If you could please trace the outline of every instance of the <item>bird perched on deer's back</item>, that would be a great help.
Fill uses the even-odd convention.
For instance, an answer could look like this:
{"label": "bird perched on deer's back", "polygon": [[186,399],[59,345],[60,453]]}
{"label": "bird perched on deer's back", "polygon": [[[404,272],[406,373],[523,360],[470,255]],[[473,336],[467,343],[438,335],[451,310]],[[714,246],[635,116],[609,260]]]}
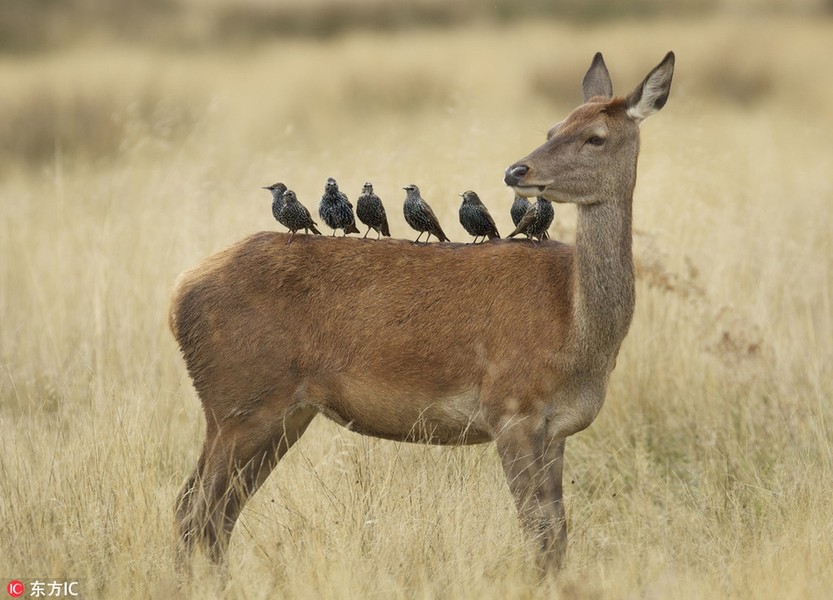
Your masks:
{"label": "bird perched on deer's back", "polygon": [[363,223],[368,226],[368,230],[363,237],[366,237],[372,227],[377,233],[377,240],[382,235],[390,237],[390,233],[387,219],[384,207],[380,198],[374,193],[372,183],[366,182],[363,186],[362,194],[358,197],[356,208],[356,214]]}
{"label": "bird perched on deer's back", "polygon": [[522,196],[516,195],[510,211],[510,213],[514,226],[517,227],[525,213],[532,206],[528,199]]}
{"label": "bird perched on deer's back", "polygon": [[528,239],[537,238],[539,241],[547,237],[547,230],[552,222],[554,217],[554,211],[551,201],[538,197],[535,204],[530,207],[524,215],[515,230],[508,237],[513,237],[521,232],[526,235]]}
{"label": "bird perched on deer's back", "polygon": [[404,216],[407,223],[414,229],[420,233],[414,243],[417,243],[422,234],[427,232],[426,243],[432,234],[440,241],[450,241],[443,231],[436,216],[429,205],[421,197],[419,188],[415,185],[411,184],[403,188],[407,193],[403,208]]}
{"label": "bird perched on deer's back", "polygon": [[272,195],[272,213],[275,219],[278,220],[278,216],[284,204],[283,195],[287,188],[285,184],[279,182],[262,188],[270,191]]}
{"label": "bird perched on deer's back", "polygon": [[360,233],[355,224],[355,218],[352,205],[345,194],[339,190],[336,180],[332,178],[328,178],[319,207],[319,214],[322,219],[329,227],[333,229],[333,236],[337,229],[343,229],[345,237],[348,233]]}
{"label": "bird perched on deer's back", "polygon": [[491,239],[500,238],[495,223],[488,210],[482,202],[476,192],[469,190],[460,195],[463,199],[459,211],[459,219],[461,224],[468,233],[474,236],[474,243],[480,237]]}
{"label": "bird perched on deer's back", "polygon": [[295,192],[291,190],[287,190],[283,195],[284,205],[278,216],[278,220],[292,232],[286,244],[291,244],[296,232],[303,228],[306,234],[310,229],[314,234],[321,235],[320,231],[315,226],[317,223],[313,221],[307,208],[298,201]]}

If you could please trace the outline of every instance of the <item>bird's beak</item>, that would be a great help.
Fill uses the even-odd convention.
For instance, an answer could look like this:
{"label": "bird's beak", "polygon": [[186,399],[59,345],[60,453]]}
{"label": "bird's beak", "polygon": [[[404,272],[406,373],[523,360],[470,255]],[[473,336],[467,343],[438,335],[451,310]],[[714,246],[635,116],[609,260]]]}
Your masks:
{"label": "bird's beak", "polygon": [[270,187],[267,186],[263,186],[262,189],[270,190]]}

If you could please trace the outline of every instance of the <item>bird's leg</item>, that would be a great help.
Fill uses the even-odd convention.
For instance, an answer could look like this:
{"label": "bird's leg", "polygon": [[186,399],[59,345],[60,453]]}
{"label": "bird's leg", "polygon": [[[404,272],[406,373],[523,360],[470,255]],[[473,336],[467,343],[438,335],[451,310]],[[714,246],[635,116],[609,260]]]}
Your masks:
{"label": "bird's leg", "polygon": [[377,230],[377,240],[380,240],[381,238],[381,230]]}
{"label": "bird's leg", "polygon": [[289,245],[293,239],[296,232],[294,231],[292,231],[289,238],[287,242],[287,245]]}
{"label": "bird's leg", "polygon": [[371,228],[370,227],[369,225],[368,228],[366,232],[363,237],[364,240],[367,236]]}
{"label": "bird's leg", "polygon": [[413,244],[417,244],[418,243],[420,238],[424,232],[419,232],[419,233],[418,237],[414,240]]}

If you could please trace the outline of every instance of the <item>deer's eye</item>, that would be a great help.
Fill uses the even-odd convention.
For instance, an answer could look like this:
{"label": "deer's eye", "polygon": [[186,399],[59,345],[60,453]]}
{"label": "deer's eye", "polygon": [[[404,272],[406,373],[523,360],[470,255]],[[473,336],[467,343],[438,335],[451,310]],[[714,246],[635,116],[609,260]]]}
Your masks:
{"label": "deer's eye", "polygon": [[594,135],[589,138],[588,137],[587,143],[592,145],[595,146],[600,146],[604,144],[606,139],[602,137],[597,135]]}

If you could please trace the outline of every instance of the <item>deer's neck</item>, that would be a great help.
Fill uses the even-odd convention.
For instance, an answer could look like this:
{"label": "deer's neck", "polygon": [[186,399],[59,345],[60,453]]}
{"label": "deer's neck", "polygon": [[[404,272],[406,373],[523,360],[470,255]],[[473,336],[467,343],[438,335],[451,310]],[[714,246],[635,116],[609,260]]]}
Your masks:
{"label": "deer's neck", "polygon": [[624,190],[619,200],[579,206],[576,239],[576,270],[574,306],[577,341],[592,361],[606,355],[610,360],[615,357],[630,325],[635,303],[634,274],[632,251],[632,186],[629,190]]}

